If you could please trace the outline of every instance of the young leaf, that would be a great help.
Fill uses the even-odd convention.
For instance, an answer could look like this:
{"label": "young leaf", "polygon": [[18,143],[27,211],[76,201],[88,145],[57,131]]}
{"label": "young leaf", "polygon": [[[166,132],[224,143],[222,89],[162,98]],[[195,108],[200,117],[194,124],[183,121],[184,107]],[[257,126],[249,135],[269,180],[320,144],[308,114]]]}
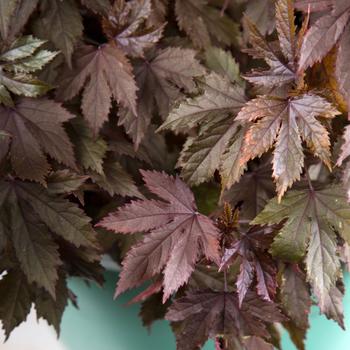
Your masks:
{"label": "young leaf", "polygon": [[128,60],[122,50],[117,47],[113,42],[96,47],[89,45],[80,46],[75,52],[73,58],[74,70],[68,69],[64,72],[58,93],[58,99],[65,101],[69,100],[76,96],[83,88],[82,103],[82,109],[83,113],[95,135],[97,134],[102,125],[108,118],[109,111],[112,97],[119,103],[136,113],[136,91],[137,89],[132,72],[132,68]]}
{"label": "young leaf", "polygon": [[257,294],[267,301],[270,301],[274,299],[276,292],[276,276],[277,270],[275,264],[271,258],[267,253],[266,248],[270,245],[266,244],[271,240],[270,232],[267,232],[263,229],[252,227],[248,232],[242,233],[240,238],[232,243],[232,246],[226,249],[222,258],[220,269],[224,268],[229,264],[239,259],[240,263],[240,271],[236,283],[240,307],[246,295],[253,282],[254,276],[256,276],[257,285],[256,283]]}
{"label": "young leaf", "polygon": [[290,98],[286,100],[269,96],[260,96],[255,99],[248,102],[239,113],[236,119],[248,122],[254,122],[248,130],[245,136],[245,142],[241,157],[241,164],[243,165],[249,160],[261,155],[274,145],[276,139],[273,163],[273,175],[276,181],[279,198],[281,198],[287,189],[292,185],[295,180],[299,180],[303,168],[304,160],[302,145],[302,140],[304,140],[312,152],[322,160],[326,165],[330,166],[330,143],[327,129],[323,125],[316,117],[332,118],[339,113],[330,103],[323,98],[314,94],[309,93],[294,98]]}
{"label": "young leaf", "polygon": [[169,296],[188,280],[200,255],[204,254],[209,260],[218,261],[218,230],[210,219],[198,213],[195,204],[193,195],[189,189],[178,177],[174,178],[161,173],[146,171],[142,171],[145,184],[150,191],[162,199],[162,201],[147,200],[132,202],[101,221],[98,225],[116,232],[127,233],[146,231],[150,231],[141,242],[135,245],[129,252],[123,262],[123,268],[115,295],[121,294],[128,289],[139,285],[143,282],[162,271],[163,267],[164,281],[163,280],[164,291],[163,301],[167,300]]}
{"label": "young leaf", "polygon": [[[241,110],[236,119],[248,124],[253,121],[246,134],[241,160],[241,165],[246,164],[249,160],[261,155],[273,146],[275,146],[273,161],[273,176],[276,182],[278,197],[281,198],[285,192],[295,181],[300,179],[300,175],[304,164],[302,141],[306,142],[311,151],[330,168],[330,143],[327,129],[323,125],[316,117],[332,118],[339,113],[328,101],[312,92],[297,91],[297,93],[287,92],[301,83],[297,67],[299,58],[292,0],[277,0],[276,5],[276,24],[280,49],[278,50],[274,44],[266,41],[263,36],[248,19],[247,24],[249,28],[252,47],[246,51],[256,58],[264,58],[270,69],[266,71],[258,71],[254,70],[246,76],[247,80],[268,90],[270,95],[259,96],[250,101]],[[299,36],[304,34],[301,29]],[[275,95],[270,93],[275,90]]]}

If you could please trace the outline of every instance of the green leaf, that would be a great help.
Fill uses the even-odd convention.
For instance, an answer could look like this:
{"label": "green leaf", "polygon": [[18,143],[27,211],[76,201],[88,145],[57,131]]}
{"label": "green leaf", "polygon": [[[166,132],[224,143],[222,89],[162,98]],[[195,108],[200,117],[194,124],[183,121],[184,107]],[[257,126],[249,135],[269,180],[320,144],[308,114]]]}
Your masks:
{"label": "green leaf", "polygon": [[108,192],[110,196],[117,195],[134,197],[143,198],[142,194],[138,190],[133,179],[122,167],[119,162],[108,159],[103,163],[103,174],[91,173],[92,182],[93,181]]}
{"label": "green leaf", "polygon": [[224,51],[223,49],[215,47],[209,47],[205,52],[205,61],[208,68],[213,71],[225,77],[233,83],[237,83],[240,85],[244,84],[240,76],[240,69],[238,64],[229,51]]}
{"label": "green leaf", "polygon": [[48,175],[47,180],[48,192],[51,194],[67,194],[75,191],[79,189],[79,187],[90,177],[77,174],[67,169],[62,169],[64,170],[59,170],[52,172]]}
{"label": "green leaf", "polygon": [[1,90],[0,95],[0,102],[8,106],[13,106],[13,102],[10,95],[6,89],[15,94],[31,97],[36,97],[45,93],[52,88],[51,87],[28,73],[30,73],[40,69],[55,57],[58,53],[44,50],[38,50],[45,42],[29,35],[20,38],[14,41],[11,46],[0,55],[0,85]]}
{"label": "green leaf", "polygon": [[212,126],[202,133],[197,137],[193,139],[190,145],[182,151],[181,158],[177,165],[182,167],[181,173],[183,178],[191,185],[197,185],[210,179],[214,175],[215,170],[219,168],[221,156],[224,152],[229,141],[235,134],[237,130],[238,124],[232,122],[232,117]]}
{"label": "green leaf", "polygon": [[188,99],[181,103],[180,106],[172,111],[163,125],[158,130],[170,129],[176,132],[188,132],[189,129],[200,123],[210,120],[218,115],[222,117],[228,114],[232,115],[234,112],[238,112],[245,102],[244,93],[241,87],[233,85],[224,78],[212,72],[210,75],[206,77],[204,87],[204,94],[197,97]]}
{"label": "green leaf", "polygon": [[18,60],[27,58],[34,54],[35,51],[43,45],[46,41],[35,38],[31,35],[27,36],[24,36],[14,41],[10,47],[6,52],[1,55],[1,59],[6,61],[11,62]]}
{"label": "green leaf", "polygon": [[236,134],[232,137],[228,144],[226,152],[222,154],[221,161],[220,169],[219,170],[221,178],[222,191],[226,190],[232,187],[232,185],[238,181],[246,169],[246,165],[242,166],[240,163],[240,159],[241,153],[243,149],[245,130],[244,128],[240,128]]}
{"label": "green leaf", "polygon": [[334,287],[339,276],[340,268],[339,258],[337,254],[337,240],[336,233],[340,234],[345,240],[349,240],[350,207],[347,202],[346,195],[340,186],[331,186],[325,189],[317,190],[312,189],[301,191],[289,191],[279,204],[277,198],[272,199],[261,213],[253,220],[253,224],[277,224],[284,221],[284,225],[276,237],[271,249],[274,255],[286,260],[293,261],[299,260],[307,250],[306,258],[307,276],[318,299],[321,311],[325,312],[329,306],[329,300],[328,295]]}
{"label": "green leaf", "polygon": [[69,126],[68,132],[71,137],[73,143],[75,147],[75,151],[76,157],[79,163],[86,169],[91,169],[99,174],[103,174],[103,159],[107,151],[108,147],[107,143],[100,137],[94,139],[93,135],[91,131],[86,125],[83,119],[79,118],[74,118],[71,122]]}

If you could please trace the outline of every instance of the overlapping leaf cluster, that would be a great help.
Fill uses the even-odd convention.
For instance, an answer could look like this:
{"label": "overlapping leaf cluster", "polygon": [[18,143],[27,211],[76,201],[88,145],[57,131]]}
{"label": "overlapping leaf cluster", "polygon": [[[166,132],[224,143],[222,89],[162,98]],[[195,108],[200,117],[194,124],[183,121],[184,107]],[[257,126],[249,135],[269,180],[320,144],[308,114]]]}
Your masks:
{"label": "overlapping leaf cluster", "polygon": [[347,123],[349,96],[349,3],[344,0],[40,0],[2,0],[0,6],[0,265],[0,318],[7,336],[26,318],[32,306],[59,331],[60,320],[68,301],[76,302],[74,294],[66,284],[71,275],[102,284],[101,255],[110,254],[122,267],[115,296],[142,285],[145,289],[130,302],[142,302],[140,315],[145,326],[149,326],[157,319],[168,319],[176,336],[178,350],[196,350],[212,337],[217,349],[254,350],[281,349],[278,322],[287,330],[297,348],[303,350],[311,305],[316,302],[322,313],[344,327],[342,300],[344,293],[343,266],[349,266],[350,222],[350,128]]}

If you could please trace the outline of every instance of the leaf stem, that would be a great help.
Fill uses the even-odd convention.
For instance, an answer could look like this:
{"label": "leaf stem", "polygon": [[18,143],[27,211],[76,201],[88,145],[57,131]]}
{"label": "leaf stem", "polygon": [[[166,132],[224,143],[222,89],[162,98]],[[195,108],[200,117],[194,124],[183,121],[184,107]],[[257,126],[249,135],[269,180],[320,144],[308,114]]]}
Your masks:
{"label": "leaf stem", "polygon": [[223,272],[224,272],[224,292],[228,292],[227,279],[227,272],[225,268]]}
{"label": "leaf stem", "polygon": [[305,172],[306,180],[307,178],[309,188],[311,192],[314,192],[314,188],[312,184],[312,182],[309,175],[308,169],[307,168]]}

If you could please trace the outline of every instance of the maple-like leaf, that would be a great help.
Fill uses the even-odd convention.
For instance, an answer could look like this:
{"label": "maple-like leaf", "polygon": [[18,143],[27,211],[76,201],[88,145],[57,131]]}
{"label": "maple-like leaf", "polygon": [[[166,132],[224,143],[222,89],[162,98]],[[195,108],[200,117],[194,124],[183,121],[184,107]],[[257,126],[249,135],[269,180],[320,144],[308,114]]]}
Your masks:
{"label": "maple-like leaf", "polygon": [[40,11],[41,13],[34,23],[34,33],[40,38],[52,41],[52,42],[64,55],[69,66],[73,66],[71,60],[75,45],[83,33],[83,25],[81,16],[78,8],[74,0],[67,0],[63,1],[59,0],[42,0],[40,3]]}
{"label": "maple-like leaf", "polygon": [[132,72],[132,67],[122,50],[117,47],[115,43],[108,43],[96,47],[89,45],[81,45],[75,52],[73,56],[74,70],[68,69],[64,72],[57,95],[60,100],[66,101],[71,99],[78,94],[83,88],[82,101],[82,109],[83,113],[95,135],[97,134],[102,125],[108,118],[109,111],[112,97],[119,103],[136,113],[136,91],[137,89]]}
{"label": "maple-like leaf", "polygon": [[90,173],[92,181],[99,185],[100,187],[104,189],[112,196],[116,194],[123,196],[128,196],[141,198],[143,197],[137,188],[134,181],[130,175],[126,172],[119,162],[111,158],[109,158],[104,161],[103,166],[103,174],[95,173]]}
{"label": "maple-like leaf", "polygon": [[249,335],[253,335],[261,337],[268,338],[269,334],[266,328],[266,323],[282,321],[284,318],[278,309],[275,304],[262,301],[253,293],[249,292],[242,306],[239,308],[237,296],[233,293],[225,292],[216,292],[208,290],[188,292],[185,296],[175,300],[168,310],[166,315],[166,319],[173,322],[180,322],[181,331],[177,335],[177,345],[180,350],[192,350],[202,346],[208,338],[214,338],[218,335],[232,336],[242,338]]}
{"label": "maple-like leaf", "polygon": [[263,339],[259,337],[253,336],[250,337],[244,340],[244,343],[246,350],[273,350],[274,348],[272,344],[268,343]]}
{"label": "maple-like leaf", "polygon": [[341,0],[336,0],[334,8],[332,11],[327,11],[325,15],[320,17],[311,27],[307,32],[304,38],[301,50],[300,62],[299,63],[299,68],[302,69],[306,68],[321,60],[333,47],[337,43],[343,32],[348,30],[349,28],[345,29],[349,21],[350,15],[350,7],[347,1]]}
{"label": "maple-like leaf", "polygon": [[327,10],[331,9],[334,4],[334,0],[295,0],[295,7],[299,10],[305,11],[306,12],[310,10],[312,12]]}
{"label": "maple-like leaf", "polygon": [[220,48],[214,47],[209,47],[205,52],[205,62],[207,67],[211,70],[220,75],[225,77],[233,83],[237,83],[241,85],[244,84],[240,76],[240,69],[238,64],[229,51],[226,51]]}
{"label": "maple-like leaf", "polygon": [[8,338],[12,330],[24,321],[25,321],[30,311],[32,304],[31,294],[25,277],[20,271],[9,271],[0,281],[0,295],[3,301],[0,306],[0,318],[2,322],[2,327],[5,332],[6,338]]}
{"label": "maple-like leaf", "polygon": [[337,242],[336,231],[348,242],[349,241],[350,209],[346,195],[340,186],[332,186],[324,189],[316,190],[311,189],[299,191],[289,191],[279,204],[277,198],[272,199],[261,213],[253,220],[253,224],[276,224],[284,221],[284,225],[276,237],[271,249],[273,255],[289,261],[298,261],[306,254],[305,260],[307,269],[307,276],[319,301],[319,305],[322,312],[326,311],[328,295],[338,279],[340,264],[337,254]]}
{"label": "maple-like leaf", "polygon": [[16,8],[16,0],[5,0],[7,1],[2,1],[0,4],[0,31],[1,37],[4,41],[8,36],[9,29],[10,25],[11,17],[13,15]]}
{"label": "maple-like leaf", "polygon": [[[240,211],[240,218],[245,219],[250,221],[256,217],[265,206],[270,199],[275,195],[274,186],[273,182],[271,178],[272,173],[270,164],[266,159],[259,165],[252,164],[250,171],[245,173],[240,180],[240,181],[235,184],[227,191],[222,194],[221,201],[231,203],[234,207],[239,203]],[[240,151],[238,151],[238,164],[237,169],[243,172],[244,170],[239,165],[239,159]],[[228,152],[227,154],[228,158],[230,155]]]}
{"label": "maple-like leaf", "polygon": [[161,39],[164,26],[160,26],[157,28],[149,27],[146,21],[152,13],[152,5],[151,0],[134,0],[130,1],[115,1],[114,5],[106,18],[104,18],[103,23],[104,30],[107,36],[116,42],[123,50],[126,53],[133,56],[143,56],[145,50],[151,47]]}
{"label": "maple-like leaf", "polygon": [[[337,45],[335,69],[335,76],[337,87],[344,97],[348,107],[350,104],[350,96],[349,92],[350,82],[350,77],[346,68],[346,63],[350,56],[350,6],[348,2],[343,0],[337,0],[333,1],[326,1],[322,2],[318,5],[314,5],[315,9],[322,10],[327,7],[328,9],[333,3],[333,8],[323,12],[323,15],[318,18],[312,25],[306,34],[302,44],[300,62],[300,70],[319,62]],[[305,11],[308,9],[301,8]]]}
{"label": "maple-like leaf", "polygon": [[108,0],[81,0],[82,3],[88,8],[95,13],[105,15],[103,16],[107,16],[111,7],[110,1]]}
{"label": "maple-like leaf", "polygon": [[42,318],[46,320],[48,324],[54,327],[58,336],[60,335],[60,327],[63,314],[66,307],[68,303],[68,298],[69,292],[66,281],[65,276],[60,276],[56,286],[56,299],[53,299],[49,294],[44,291],[40,290],[35,297],[35,307],[38,318]]}
{"label": "maple-like leaf", "polygon": [[168,116],[171,105],[182,95],[181,90],[191,92],[195,89],[194,78],[204,75],[205,70],[196,59],[194,50],[168,47],[167,49],[149,53],[145,59],[139,60],[135,64],[135,74],[137,85],[139,89],[137,93],[137,115],[130,109],[122,109],[118,111],[119,117],[118,124],[123,125],[126,131],[133,140],[137,149],[150,125],[153,116],[157,112],[164,118]]}
{"label": "maple-like leaf", "polygon": [[[224,184],[230,184],[238,180],[242,172],[237,156],[242,142],[242,130],[234,120],[234,115],[243,105],[245,101],[243,89],[238,84],[234,85],[226,79],[212,72],[205,80],[203,84],[204,93],[194,98],[185,100],[180,106],[172,111],[165,122],[158,130],[168,129],[178,132],[187,132],[198,124],[203,126],[199,131],[197,136],[188,139],[186,144],[182,151],[178,164],[182,169],[182,175],[187,182],[191,184],[199,184],[211,178],[216,169],[222,169]],[[227,155],[223,155],[228,148]]]}
{"label": "maple-like leaf", "polygon": [[[71,246],[80,247],[80,249],[88,249],[91,256],[90,260],[98,264],[96,249],[96,241],[94,232],[89,224],[89,220],[77,206],[65,199],[51,195],[42,186],[31,183],[27,183],[12,179],[0,181],[0,208],[1,214],[0,219],[1,239],[5,241],[9,252],[13,252],[14,256],[8,254],[4,255],[5,265],[12,269],[14,263],[6,263],[6,259],[15,259],[17,269],[21,269],[27,280],[25,286],[19,287],[27,289],[24,293],[28,293],[29,285],[36,289],[43,289],[51,301],[52,308],[54,309],[55,301],[60,301],[62,297],[56,294],[59,278],[58,269],[66,258],[62,254],[61,247],[58,243],[57,237],[61,237],[60,242],[68,241]],[[7,327],[10,331],[16,325],[12,319]],[[18,296],[25,302],[25,294]],[[85,271],[89,271],[90,266],[86,264]],[[70,258],[77,254],[72,252]],[[18,323],[24,321],[23,317]],[[19,304],[23,301],[15,301]]]}
{"label": "maple-like leaf", "polygon": [[141,319],[144,327],[146,327],[150,330],[151,326],[155,321],[164,319],[165,315],[170,304],[168,300],[164,305],[162,302],[162,293],[158,293],[153,295],[144,301],[141,305],[139,316]]}
{"label": "maple-like leaf", "polygon": [[270,230],[266,230],[263,228],[253,227],[245,233],[241,233],[240,239],[233,241],[231,247],[226,249],[222,258],[220,269],[226,268],[227,265],[238,260],[240,261],[240,271],[236,282],[237,292],[239,300],[239,305],[241,306],[248,291],[253,283],[254,277],[256,275],[256,286],[257,294],[267,301],[270,301],[274,299],[276,292],[276,276],[277,270],[275,264],[269,255],[267,250],[272,239]]}
{"label": "maple-like leaf", "polygon": [[78,206],[65,199],[48,194],[45,188],[37,184],[18,181],[5,181],[1,183],[5,190],[12,189],[14,190],[19,201],[27,202],[39,219],[53,232],[77,247],[90,247],[94,248],[96,243],[95,234],[90,224],[90,220]]}
{"label": "maple-like leaf", "polygon": [[302,329],[306,332],[309,326],[309,316],[312,302],[308,285],[306,283],[304,273],[299,269],[297,265],[289,265],[283,272],[282,278],[281,295],[282,307],[286,314],[295,324],[298,328]]}
{"label": "maple-like leaf", "polygon": [[203,87],[204,93],[194,98],[187,99],[171,112],[163,125],[158,130],[162,130],[168,129],[177,132],[186,132],[200,123],[211,121],[219,114],[218,120],[223,119],[226,115],[231,115],[238,112],[245,103],[245,99],[243,89],[237,85],[233,85],[226,79],[212,72],[210,75],[206,77]]}
{"label": "maple-like leaf", "polygon": [[346,68],[346,63],[350,56],[350,25],[348,25],[343,34],[339,42],[338,49],[336,56],[335,73],[336,81],[338,85],[338,88],[345,100],[347,104],[348,110],[350,105],[350,96],[349,92],[350,86],[350,76],[348,71]]}
{"label": "maple-like leaf", "polygon": [[311,93],[292,98],[284,99],[271,96],[260,96],[248,102],[239,113],[236,119],[248,122],[254,122],[248,130],[245,136],[245,142],[240,160],[242,165],[249,160],[261,155],[275,145],[273,161],[273,176],[276,182],[279,198],[281,198],[287,189],[295,180],[299,180],[304,163],[302,141],[305,141],[309,149],[326,164],[330,167],[330,143],[327,129],[316,117],[332,118],[339,113],[326,99]]}
{"label": "maple-like leaf", "polygon": [[274,1],[268,0],[249,0],[246,7],[245,14],[256,26],[262,34],[271,34],[275,28],[274,5]]}
{"label": "maple-like leaf", "polygon": [[[297,43],[303,35],[303,29],[296,35],[293,2],[289,0],[277,0],[276,5],[276,25],[279,41],[279,50],[275,44],[267,42],[262,35],[253,24],[247,21],[250,32],[250,40],[252,47],[246,51],[257,58],[264,58],[270,69],[262,71],[253,70],[250,74],[246,75],[246,79],[252,83],[267,89],[269,93],[258,97],[248,102],[239,113],[236,119],[246,123],[249,127],[246,133],[243,150],[240,161],[242,165],[246,164],[249,160],[261,155],[274,146],[273,167],[273,176],[275,180],[279,199],[294,182],[300,178],[304,163],[302,142],[303,140],[311,151],[330,168],[330,143],[327,129],[316,117],[332,118],[339,113],[326,99],[311,92],[293,94],[288,92],[296,85],[300,84],[298,71],[299,49]],[[275,90],[275,95],[270,92]]]}
{"label": "maple-like leaf", "polygon": [[[37,7],[39,0],[25,1],[27,0],[6,0],[1,2],[1,5],[6,5],[6,12],[1,9],[0,13],[6,16],[3,17],[6,23],[5,27],[6,35],[2,38],[6,42],[10,42],[17,38],[21,32],[23,32],[25,26],[33,12]],[[11,13],[7,11],[11,9]],[[0,18],[0,23],[2,20]]]}
{"label": "maple-like leaf", "polygon": [[75,154],[78,162],[83,168],[87,170],[91,170],[99,174],[103,174],[103,162],[107,152],[108,146],[105,140],[101,137],[94,138],[91,130],[87,126],[85,122],[82,118],[75,118],[70,121],[68,128],[68,133],[70,136],[75,147],[74,148]]}
{"label": "maple-like leaf", "polygon": [[10,214],[10,225],[9,229],[11,233],[14,249],[23,271],[30,283],[35,282],[41,287],[43,287],[55,298],[55,285],[58,278],[57,269],[61,263],[58,252],[58,248],[51,236],[46,226],[42,224],[37,216],[32,212],[30,207],[18,197],[15,190],[12,187],[7,195],[6,202],[2,206],[6,206]]}
{"label": "maple-like leaf", "polygon": [[163,200],[150,200],[134,201],[121,208],[101,221],[98,225],[107,229],[122,233],[144,232],[150,231],[145,238],[131,249],[123,261],[123,267],[118,284],[116,295],[141,284],[163,270],[164,278],[163,284],[164,288],[164,294],[163,301],[167,300],[169,296],[188,280],[200,255],[204,254],[209,260],[218,261],[218,231],[211,220],[205,216],[198,213],[193,195],[189,189],[178,177],[174,178],[162,173],[146,171],[142,171],[143,178],[148,189]]}
{"label": "maple-like leaf", "polygon": [[13,106],[13,101],[11,97],[10,92],[17,95],[21,95],[31,97],[36,97],[42,95],[52,88],[50,86],[34,77],[31,73],[41,69],[57,55],[58,53],[40,49],[40,47],[46,42],[30,36],[25,36],[13,41],[10,46],[5,45],[0,54],[0,103],[10,106]]}
{"label": "maple-like leaf", "polygon": [[77,191],[89,177],[88,176],[80,175],[71,171],[67,169],[52,171],[47,178],[47,189],[50,194],[68,194]]}
{"label": "maple-like leaf", "polygon": [[238,32],[238,25],[225,15],[219,14],[221,12],[207,4],[207,0],[176,0],[175,7],[175,12],[178,24],[181,30],[184,30],[194,44],[196,46],[200,48],[207,47],[211,45],[213,38],[226,45],[234,44],[237,42]]}
{"label": "maple-like leaf", "polygon": [[[220,159],[230,141],[235,135],[239,133],[238,129],[239,127],[237,123],[232,123],[232,116],[211,126],[211,128],[206,130],[199,134],[199,136],[188,140],[188,144],[182,149],[181,157],[176,165],[182,168],[181,175],[190,184],[196,185],[206,181],[212,177],[216,169],[218,169],[220,165]],[[234,157],[233,152],[229,156]],[[230,170],[228,174],[232,174]]]}
{"label": "maple-like leaf", "polygon": [[326,297],[325,308],[323,311],[327,318],[333,320],[338,323],[339,326],[345,331],[344,316],[343,300],[344,296],[344,287],[341,282],[337,284],[341,285],[340,286],[336,286],[331,289],[329,293]]}
{"label": "maple-like leaf", "polygon": [[[62,163],[73,168],[75,167],[75,162],[72,145],[62,125],[65,122],[74,117],[59,104],[51,100],[43,98],[38,99],[20,98],[14,107],[4,107],[0,106],[0,129],[7,131],[11,136],[11,150],[10,155],[11,163],[18,176],[24,179],[29,179],[44,183],[44,179],[49,169],[49,165],[43,151],[53,158]],[[0,142],[3,146],[6,140]]]}

